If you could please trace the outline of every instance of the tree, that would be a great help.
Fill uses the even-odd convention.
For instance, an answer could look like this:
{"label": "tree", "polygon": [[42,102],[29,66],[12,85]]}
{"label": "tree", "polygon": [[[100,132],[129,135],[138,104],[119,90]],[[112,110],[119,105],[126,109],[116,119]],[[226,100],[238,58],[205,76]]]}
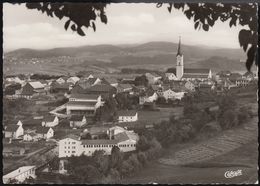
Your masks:
{"label": "tree", "polygon": [[123,158],[124,156],[122,152],[120,152],[120,148],[116,146],[112,147],[110,159],[110,169],[112,168],[119,169],[120,166],[123,161]]}
{"label": "tree", "polygon": [[222,119],[221,117],[220,120],[220,124],[222,128],[223,129],[227,129],[237,126],[239,121],[238,120],[237,112],[233,110],[227,110],[223,115]]}
{"label": "tree", "polygon": [[148,85],[148,81],[145,75],[141,75],[143,76],[138,76],[136,77],[134,82],[135,86],[143,86],[147,87]]}
{"label": "tree", "polygon": [[93,154],[93,156],[92,157],[95,164],[95,167],[99,169],[98,170],[101,172],[99,173],[106,174],[107,170],[108,172],[109,161],[108,156],[105,155],[105,151],[101,150],[96,150]]}
{"label": "tree", "polygon": [[[167,11],[171,12],[173,8],[181,10],[188,19],[194,21],[194,28],[198,30],[202,28],[205,32],[214,26],[217,20],[224,22],[228,21],[230,27],[240,25],[250,28],[248,29],[241,29],[239,33],[238,38],[240,45],[247,54],[246,68],[250,70],[254,61],[257,66],[258,59],[256,54],[258,49],[257,44],[258,40],[257,27],[257,3],[195,3],[168,3]],[[51,3],[26,3],[26,7],[29,9],[35,9],[44,13],[51,17],[57,17],[60,19],[64,18],[67,19],[64,26],[66,30],[70,27],[71,30],[76,31],[80,36],[85,36],[85,34],[81,27],[91,28],[95,31],[96,30],[95,21],[100,17],[101,22],[106,24],[108,21],[105,11],[105,9],[108,3]],[[157,8],[162,7],[163,3],[157,3]]]}

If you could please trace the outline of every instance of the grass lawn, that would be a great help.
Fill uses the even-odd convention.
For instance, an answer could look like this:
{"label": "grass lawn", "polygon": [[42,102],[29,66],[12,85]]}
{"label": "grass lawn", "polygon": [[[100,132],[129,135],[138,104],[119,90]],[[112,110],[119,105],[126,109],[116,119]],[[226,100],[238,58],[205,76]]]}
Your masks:
{"label": "grass lawn", "polygon": [[[153,182],[167,184],[186,183],[184,184],[193,183],[241,183],[245,182],[250,179],[253,184],[255,182],[252,176],[257,176],[257,140],[244,146],[231,152],[204,163],[204,164],[209,166],[203,166],[198,164],[197,166],[193,165],[192,167],[173,166],[165,165],[155,162],[150,163],[147,167],[140,172],[138,174],[128,178],[123,181],[124,184],[130,183],[132,184],[136,183],[143,184]],[[235,171],[241,169],[242,171],[242,176],[240,176],[228,179],[224,177],[224,173],[231,170]],[[243,163],[243,166],[239,165]]]}

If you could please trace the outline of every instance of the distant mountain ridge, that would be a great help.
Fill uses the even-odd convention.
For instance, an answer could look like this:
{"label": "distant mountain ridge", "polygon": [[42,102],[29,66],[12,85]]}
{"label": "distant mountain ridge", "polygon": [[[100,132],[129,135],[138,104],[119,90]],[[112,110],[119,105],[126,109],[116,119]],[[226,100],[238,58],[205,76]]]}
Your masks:
{"label": "distant mountain ridge", "polygon": [[[86,57],[89,55],[100,55],[109,54],[113,57],[120,55],[120,56],[124,55],[128,55],[130,53],[136,54],[146,52],[166,53],[171,54],[176,53],[177,49],[177,43],[167,42],[159,42],[149,42],[141,44],[131,45],[111,45],[107,44],[99,45],[89,45],[77,47],[71,47],[57,48],[42,50],[29,49],[27,48],[19,49],[9,52],[5,53],[5,57],[27,58],[38,58],[57,57],[62,56],[79,57]],[[203,46],[199,46],[185,45],[183,43],[182,48],[184,55],[184,57],[188,59],[193,58],[208,58],[214,56],[227,57],[231,59],[245,59],[246,57],[245,53],[240,49],[216,48]]]}

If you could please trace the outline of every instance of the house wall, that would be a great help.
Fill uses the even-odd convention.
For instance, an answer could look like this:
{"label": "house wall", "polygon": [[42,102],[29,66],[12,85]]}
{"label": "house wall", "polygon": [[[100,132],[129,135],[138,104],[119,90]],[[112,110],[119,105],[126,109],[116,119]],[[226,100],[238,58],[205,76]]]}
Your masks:
{"label": "house wall", "polygon": [[49,127],[53,127],[59,124],[59,120],[57,116],[56,116],[52,122],[47,122],[43,121],[42,124],[42,126]]}
{"label": "house wall", "polygon": [[51,128],[50,128],[47,133],[46,136],[47,139],[52,138],[54,135],[54,130]]}
{"label": "house wall", "polygon": [[64,139],[59,141],[59,158],[64,157],[70,157],[71,155],[78,156],[82,154],[83,153],[81,145],[81,141],[78,141],[70,138],[66,138]]}
{"label": "house wall", "polygon": [[14,136],[16,139],[23,135],[24,135],[24,130],[22,126],[20,125],[15,133],[15,136]]}
{"label": "house wall", "polygon": [[176,76],[172,73],[167,73],[165,74],[168,79],[171,80],[178,80]]}
{"label": "house wall", "polygon": [[31,177],[36,178],[35,171],[35,167],[31,169],[21,173],[18,175],[13,177],[13,178],[3,179],[3,181],[5,184],[9,182],[10,180],[11,179],[15,179],[19,182],[22,182],[26,180],[24,179]]}
{"label": "house wall", "polygon": [[119,123],[124,122],[134,122],[138,120],[138,115],[137,112],[135,116],[119,116],[118,121],[119,119]]}

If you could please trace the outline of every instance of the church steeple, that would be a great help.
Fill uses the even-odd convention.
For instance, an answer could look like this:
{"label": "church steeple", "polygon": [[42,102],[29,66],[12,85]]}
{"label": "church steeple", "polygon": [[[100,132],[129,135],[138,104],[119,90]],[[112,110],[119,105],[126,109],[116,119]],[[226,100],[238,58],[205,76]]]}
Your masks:
{"label": "church steeple", "polygon": [[178,48],[176,56],[180,55],[181,56],[182,56],[181,47],[181,36],[179,36],[179,41]]}

